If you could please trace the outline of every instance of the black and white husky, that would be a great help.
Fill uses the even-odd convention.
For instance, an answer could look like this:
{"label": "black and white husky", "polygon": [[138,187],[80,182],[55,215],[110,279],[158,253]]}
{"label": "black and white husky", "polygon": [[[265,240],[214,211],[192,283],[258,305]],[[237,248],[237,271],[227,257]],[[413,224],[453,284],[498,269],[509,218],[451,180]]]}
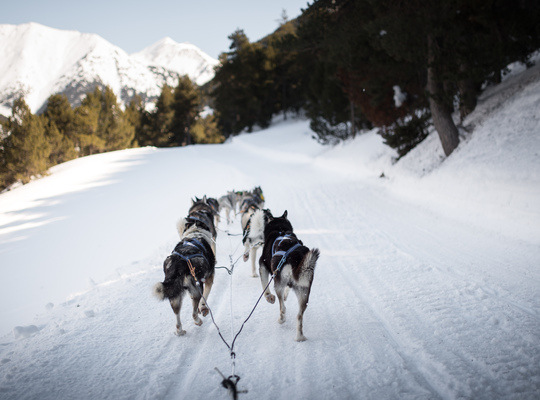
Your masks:
{"label": "black and white husky", "polygon": [[286,311],[285,302],[290,287],[295,292],[299,305],[299,311],[297,317],[297,326],[296,341],[305,341],[306,338],[303,333],[303,315],[307,307],[314,275],[315,266],[320,254],[318,249],[309,249],[299,240],[293,232],[293,228],[287,217],[287,211],[280,217],[274,217],[269,213],[269,219],[264,230],[264,246],[259,262],[259,269],[262,287],[266,289],[264,294],[267,301],[273,304],[276,298],[267,287],[270,274],[274,275],[274,289],[278,298],[280,307],[280,316],[277,322],[282,323],[286,320]]}
{"label": "black and white husky", "polygon": [[[212,238],[210,231],[201,228],[196,225],[192,225],[181,232],[181,240],[175,247],[171,255],[166,258],[163,265],[165,280],[154,285],[154,295],[161,300],[168,299],[176,318],[176,335],[181,336],[187,332],[181,328],[180,312],[184,295],[188,292],[192,300],[192,316],[196,325],[201,326],[202,322],[197,313],[201,313],[205,317],[209,311],[206,303],[212,287],[214,278],[216,261],[215,254],[211,246]],[[181,228],[186,228],[184,223]]]}
{"label": "black and white husky", "polygon": [[207,197],[203,196],[202,200],[196,197],[192,202],[191,206],[188,212],[188,216],[178,221],[177,226],[178,234],[182,237],[184,231],[191,226],[195,225],[202,229],[208,230],[211,234],[212,240],[211,245],[215,255],[216,253],[216,247],[215,242],[217,235],[217,230],[214,221],[215,211],[209,203]]}
{"label": "black and white husky", "polygon": [[251,256],[252,276],[254,277],[258,277],[256,270],[256,254],[258,249],[261,248],[264,243],[264,229],[268,221],[271,214],[268,210],[264,210],[253,208],[249,208],[242,216],[243,239],[242,241],[245,247],[243,257],[244,262],[247,262]]}

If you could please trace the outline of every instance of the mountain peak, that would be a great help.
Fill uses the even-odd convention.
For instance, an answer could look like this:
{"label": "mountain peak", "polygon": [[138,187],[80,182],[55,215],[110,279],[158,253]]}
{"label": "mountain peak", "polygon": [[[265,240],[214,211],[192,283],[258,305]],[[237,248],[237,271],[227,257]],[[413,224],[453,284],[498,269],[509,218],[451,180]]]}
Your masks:
{"label": "mountain peak", "polygon": [[0,24],[0,114],[7,115],[11,114],[11,105],[16,98],[23,96],[33,112],[38,112],[45,104],[50,95],[58,93],[66,94],[72,105],[77,105],[87,92],[98,86],[109,85],[116,94],[120,102],[128,103],[135,94],[139,94],[146,101],[151,101],[159,96],[163,84],[176,85],[178,76],[187,75],[198,84],[201,85],[212,79],[214,74],[213,68],[217,61],[190,43],[178,43],[168,36],[140,52],[131,55],[96,34],[55,29],[33,22],[18,25]]}

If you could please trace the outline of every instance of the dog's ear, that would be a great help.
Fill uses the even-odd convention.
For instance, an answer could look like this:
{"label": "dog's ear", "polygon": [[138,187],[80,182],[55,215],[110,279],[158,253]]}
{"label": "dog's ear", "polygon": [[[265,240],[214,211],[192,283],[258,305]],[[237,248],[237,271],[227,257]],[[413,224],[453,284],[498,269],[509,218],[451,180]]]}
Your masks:
{"label": "dog's ear", "polygon": [[263,209],[263,211],[266,221],[268,222],[274,219],[273,218],[273,217],[270,210],[268,209]]}
{"label": "dog's ear", "polygon": [[281,218],[283,218],[287,219],[288,212],[287,211],[286,209]]}
{"label": "dog's ear", "polygon": [[206,203],[207,203],[207,197],[205,194],[203,197],[203,202]]}

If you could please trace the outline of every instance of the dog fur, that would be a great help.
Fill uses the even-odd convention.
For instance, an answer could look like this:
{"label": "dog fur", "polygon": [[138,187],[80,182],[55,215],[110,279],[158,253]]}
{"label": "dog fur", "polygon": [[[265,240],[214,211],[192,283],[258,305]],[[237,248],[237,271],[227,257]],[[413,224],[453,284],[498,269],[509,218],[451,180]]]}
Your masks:
{"label": "dog fur", "polygon": [[242,241],[245,247],[243,257],[244,262],[247,262],[251,256],[252,276],[254,277],[258,277],[256,270],[256,254],[258,249],[261,248],[264,243],[264,229],[269,219],[269,211],[265,210],[250,208],[247,212],[242,215],[243,240]]}
{"label": "dog fur", "polygon": [[[217,230],[214,221],[214,211],[208,203],[206,196],[203,196],[202,200],[196,197],[194,201],[192,199],[192,204],[188,212],[188,217],[183,219],[184,229],[196,224],[200,228],[208,230],[211,234],[212,238],[211,246],[215,256],[216,252],[216,245],[215,241],[217,237]],[[179,230],[180,237],[182,237],[182,235]]]}
{"label": "dog fur", "polygon": [[[182,327],[180,312],[184,295],[188,292],[192,300],[192,316],[196,325],[201,325],[202,321],[197,314],[207,315],[209,311],[206,302],[210,293],[214,280],[216,260],[214,252],[211,246],[212,240],[211,233],[207,230],[194,225],[187,227],[182,223],[182,234],[181,240],[175,247],[173,253],[166,258],[163,265],[165,280],[154,285],[154,295],[160,300],[169,299],[171,307],[176,317],[176,335],[181,336],[187,332]],[[189,260],[194,269],[195,278],[191,273],[188,262],[176,253],[186,256],[201,254]],[[203,245],[202,250],[194,245],[194,239]]]}
{"label": "dog fur", "polygon": [[[259,262],[259,271],[266,301],[273,304],[276,298],[267,287],[270,274],[274,275],[274,289],[278,298],[280,307],[280,316],[278,320],[280,324],[286,320],[286,310],[285,303],[290,287],[295,292],[299,305],[299,309],[297,317],[297,324],[296,341],[305,341],[306,338],[303,333],[303,316],[308,304],[316,263],[320,254],[318,249],[310,249],[302,244],[293,232],[293,228],[287,217],[287,211],[280,217],[273,217],[269,211],[268,220],[264,230],[264,246]],[[286,251],[292,248],[297,242],[301,245],[288,255],[282,267],[278,271],[278,267],[283,256],[274,254],[278,251]],[[286,237],[281,240],[276,242],[277,237]]]}

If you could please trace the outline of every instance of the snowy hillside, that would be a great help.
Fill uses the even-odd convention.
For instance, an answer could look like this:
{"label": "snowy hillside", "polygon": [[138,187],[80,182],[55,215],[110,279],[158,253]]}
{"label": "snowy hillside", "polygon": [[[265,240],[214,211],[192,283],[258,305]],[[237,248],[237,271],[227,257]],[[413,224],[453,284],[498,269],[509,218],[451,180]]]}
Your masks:
{"label": "snowy hillside", "polygon": [[[65,93],[72,104],[77,105],[85,94],[97,84],[110,86],[122,102],[127,102],[137,93],[147,100],[153,100],[158,96],[164,83],[175,86],[179,75],[187,74],[200,85],[213,78],[213,66],[218,62],[194,46],[176,43],[170,39],[166,39],[167,47],[159,46],[162,41],[151,47],[154,51],[150,54],[147,50],[132,56],[97,35],[53,29],[34,23],[18,25],[0,25],[0,114],[9,116],[11,112],[11,102],[22,94],[34,113],[38,112],[51,94]],[[172,48],[187,49],[174,52],[174,59],[164,63],[165,56],[160,51],[170,52]]]}
{"label": "snowy hillside", "polygon": [[[294,342],[297,305],[293,292],[289,295],[286,323],[278,325],[278,306],[262,300],[236,340],[234,372],[240,376],[241,399],[540,399],[540,118],[540,75],[538,65],[485,92],[476,111],[468,118],[460,147],[446,160],[434,134],[398,163],[391,162],[394,154],[373,131],[330,149],[312,141],[308,121],[278,121],[268,130],[239,136],[224,144],[162,149],[142,148],[84,157],[52,168],[51,175],[0,195],[0,398],[5,399],[229,399],[215,367],[228,376],[234,371],[230,355],[208,316],[200,328],[193,323],[185,306],[181,313],[186,336],[173,335],[175,321],[170,306],[152,297],[151,286],[163,279],[162,264],[177,242],[176,220],[186,215],[192,196],[220,196],[228,190],[263,186],[267,207],[280,216],[286,209],[296,232],[306,246],[319,248],[321,253],[304,322],[305,343]],[[223,336],[229,343],[253,308],[262,290],[259,280],[251,277],[250,265],[239,260],[231,277],[219,268],[208,302]],[[239,217],[231,226],[221,221],[217,242],[218,267],[240,259],[243,247],[239,236]]]}

